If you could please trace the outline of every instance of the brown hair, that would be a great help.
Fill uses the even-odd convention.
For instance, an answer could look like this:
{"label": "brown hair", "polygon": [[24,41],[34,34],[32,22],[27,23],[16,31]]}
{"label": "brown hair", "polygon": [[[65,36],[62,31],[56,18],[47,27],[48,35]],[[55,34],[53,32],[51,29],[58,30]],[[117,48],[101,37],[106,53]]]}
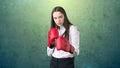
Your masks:
{"label": "brown hair", "polygon": [[51,17],[51,28],[55,27],[53,28],[59,28],[55,23],[53,17],[53,13],[56,12],[61,12],[64,16],[64,21],[63,26],[64,26],[66,30],[64,34],[67,39],[69,40],[69,29],[70,25],[72,25],[68,19],[67,15],[65,11],[62,7],[58,6],[56,7],[52,10]]}

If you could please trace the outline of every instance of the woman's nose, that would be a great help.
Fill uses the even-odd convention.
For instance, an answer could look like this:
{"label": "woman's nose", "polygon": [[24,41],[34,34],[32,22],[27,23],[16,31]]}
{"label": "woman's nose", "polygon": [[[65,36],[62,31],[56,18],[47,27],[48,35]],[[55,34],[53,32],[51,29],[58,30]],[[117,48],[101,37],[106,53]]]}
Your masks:
{"label": "woman's nose", "polygon": [[57,21],[60,21],[60,18],[58,18]]}

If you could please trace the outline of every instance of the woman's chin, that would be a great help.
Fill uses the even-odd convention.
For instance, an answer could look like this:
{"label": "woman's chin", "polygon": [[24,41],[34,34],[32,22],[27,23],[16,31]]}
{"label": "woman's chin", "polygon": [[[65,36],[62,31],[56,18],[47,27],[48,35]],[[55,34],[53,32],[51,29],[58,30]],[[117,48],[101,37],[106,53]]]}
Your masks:
{"label": "woman's chin", "polygon": [[63,25],[56,25],[60,27]]}

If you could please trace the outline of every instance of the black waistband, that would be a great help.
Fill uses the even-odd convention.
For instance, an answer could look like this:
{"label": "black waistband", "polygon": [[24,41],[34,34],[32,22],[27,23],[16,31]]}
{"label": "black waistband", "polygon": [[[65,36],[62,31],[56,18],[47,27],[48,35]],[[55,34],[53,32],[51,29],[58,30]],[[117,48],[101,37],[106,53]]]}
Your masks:
{"label": "black waistband", "polygon": [[74,61],[74,57],[66,58],[58,58],[52,57],[52,60],[58,62],[65,62],[72,61],[73,62]]}

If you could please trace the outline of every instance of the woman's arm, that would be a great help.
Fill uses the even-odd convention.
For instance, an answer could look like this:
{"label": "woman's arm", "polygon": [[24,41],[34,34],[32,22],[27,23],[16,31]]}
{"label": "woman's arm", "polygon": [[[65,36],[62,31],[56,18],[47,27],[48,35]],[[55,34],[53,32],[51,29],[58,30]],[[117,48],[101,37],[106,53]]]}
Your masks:
{"label": "woman's arm", "polygon": [[47,55],[50,56],[51,56],[54,51],[54,48],[51,48],[47,47]]}
{"label": "woman's arm", "polygon": [[75,52],[78,56],[79,54],[79,49],[80,43],[79,45],[80,39],[80,33],[76,26],[72,25],[71,27],[70,25],[70,32],[69,37],[70,39],[69,40],[71,44],[75,49]]}

